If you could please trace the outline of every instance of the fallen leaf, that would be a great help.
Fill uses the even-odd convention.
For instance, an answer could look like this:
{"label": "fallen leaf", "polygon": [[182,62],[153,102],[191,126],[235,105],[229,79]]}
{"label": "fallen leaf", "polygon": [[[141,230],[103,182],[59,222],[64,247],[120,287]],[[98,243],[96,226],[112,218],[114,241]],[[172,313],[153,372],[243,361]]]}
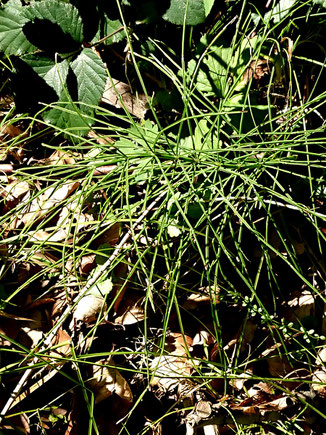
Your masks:
{"label": "fallen leaf", "polygon": [[106,84],[104,92],[102,96],[101,102],[112,105],[117,108],[121,108],[125,107],[127,111],[138,118],[143,119],[147,111],[147,99],[145,94],[133,94],[131,87],[127,84],[119,80],[113,79],[108,78]]}
{"label": "fallen leaf", "polygon": [[165,391],[172,392],[177,386],[178,388],[183,377],[183,383],[191,383],[190,376],[194,367],[194,363],[191,358],[187,357],[189,353],[188,348],[192,345],[193,341],[191,337],[178,333],[171,333],[166,336],[165,348],[169,353],[169,355],[162,355],[154,358],[151,364],[151,369],[154,375],[151,381],[151,386],[157,386]]}
{"label": "fallen leaf", "polygon": [[296,296],[287,302],[287,306],[292,309],[286,309],[285,316],[287,320],[295,321],[299,319],[301,320],[306,317],[311,316],[315,314],[315,300],[314,296],[312,292],[308,290],[304,290],[300,292],[294,292],[292,296]]}
{"label": "fallen leaf", "polygon": [[50,352],[49,356],[53,358],[59,358],[59,360],[54,362],[57,363],[62,364],[61,358],[64,357],[71,355],[71,350],[70,343],[72,343],[72,340],[70,336],[65,330],[61,329],[59,329],[56,335],[52,344],[52,345],[56,348]]}
{"label": "fallen leaf", "polygon": [[324,397],[326,397],[326,346],[318,351],[318,354],[316,359],[316,363],[317,367],[314,371],[312,377],[312,386],[313,390],[319,394]]}
{"label": "fallen leaf", "polygon": [[22,211],[20,220],[18,225],[22,223],[27,226],[33,223],[41,217],[43,217],[56,206],[66,199],[71,193],[77,189],[80,184],[79,182],[71,182],[63,184],[60,188],[50,187],[46,189],[29,204],[25,207],[27,208]]}
{"label": "fallen leaf", "polygon": [[14,169],[12,164],[0,164],[0,173],[10,174],[12,173]]}
{"label": "fallen leaf", "polygon": [[133,396],[128,383],[116,368],[112,358],[107,358],[109,359],[97,361],[92,367],[92,377],[87,383],[89,386],[95,393],[95,404],[99,403],[111,396],[113,393],[117,395],[122,399],[130,403],[133,401]]}
{"label": "fallen leaf", "polygon": [[127,309],[122,315],[115,318],[115,323],[121,324],[124,325],[130,325],[135,324],[144,320],[145,317],[143,308],[139,305],[134,305],[127,308]]}
{"label": "fallen leaf", "polygon": [[261,87],[262,83],[261,83],[263,78],[268,77],[270,73],[270,67],[269,69],[268,61],[264,59],[258,59],[252,61],[249,66],[246,70],[243,76],[243,82],[247,85],[250,81],[252,78],[254,84],[257,88]]}
{"label": "fallen leaf", "polygon": [[191,293],[183,304],[183,308],[188,310],[192,310],[197,309],[205,305],[209,305],[210,303],[217,304],[220,302],[219,295],[220,291],[219,287],[215,286],[205,286],[207,287],[202,287],[197,290],[199,291],[195,293]]}
{"label": "fallen leaf", "polygon": [[106,310],[107,306],[105,302],[103,297],[90,294],[85,296],[78,302],[75,310],[73,314],[73,320],[70,325],[70,329],[74,328],[73,327],[73,322],[76,321],[82,322],[87,324],[92,322],[96,320],[98,314]]}
{"label": "fallen leaf", "polygon": [[96,254],[89,254],[91,255],[86,255],[81,258],[81,261],[79,267],[80,273],[88,275],[96,266]]}
{"label": "fallen leaf", "polygon": [[179,384],[182,378],[190,378],[193,365],[191,361],[187,358],[183,358],[179,356],[171,355],[164,355],[154,358],[151,364],[151,369],[154,375],[151,381],[151,386],[158,386],[165,391],[171,391],[175,389]]}
{"label": "fallen leaf", "polygon": [[72,165],[76,164],[77,161],[81,159],[81,154],[70,151],[69,151],[58,149],[49,157],[43,161],[43,163],[55,165]]}

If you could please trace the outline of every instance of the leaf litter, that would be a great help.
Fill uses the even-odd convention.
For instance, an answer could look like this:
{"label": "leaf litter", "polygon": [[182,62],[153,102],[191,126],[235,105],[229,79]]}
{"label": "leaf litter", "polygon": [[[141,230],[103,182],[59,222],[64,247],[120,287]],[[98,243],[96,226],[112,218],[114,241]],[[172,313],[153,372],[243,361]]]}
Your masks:
{"label": "leaf litter", "polygon": [[[289,252],[278,230],[267,231],[265,251],[248,237],[245,248],[236,252],[255,260],[274,262],[276,286],[286,286],[286,294],[271,301],[265,292],[260,306],[248,297],[229,299],[224,287],[198,278],[198,269],[208,267],[194,256],[195,232],[182,254],[183,267],[178,287],[173,287],[174,272],[164,265],[169,251],[171,258],[179,256],[177,246],[183,239],[185,228],[180,217],[198,218],[196,230],[202,238],[200,223],[208,198],[217,194],[202,181],[195,186],[204,189],[203,197],[187,198],[185,210],[178,209],[179,199],[184,193],[182,185],[176,187],[176,194],[167,201],[170,215],[166,222],[159,221],[156,212],[167,205],[164,196],[157,192],[157,201],[153,206],[146,204],[146,162],[134,162],[133,157],[138,148],[148,157],[147,142],[155,142],[159,133],[155,125],[147,120],[140,124],[144,129],[133,126],[119,142],[120,149],[130,160],[129,173],[136,178],[136,192],[130,191],[137,208],[137,199],[144,204],[146,213],[140,220],[106,216],[101,207],[108,202],[104,188],[87,197],[83,188],[92,186],[77,180],[68,171],[83,162],[87,153],[58,149],[44,158],[33,157],[36,169],[67,167],[69,176],[51,185],[42,176],[23,181],[15,170],[28,150],[25,130],[11,125],[1,131],[1,144],[16,138],[22,141],[16,150],[4,153],[1,180],[2,216],[16,208],[15,218],[1,223],[3,238],[0,246],[5,287],[1,285],[1,299],[7,301],[0,313],[0,332],[3,355],[2,406],[7,416],[2,422],[4,430],[15,427],[24,433],[36,433],[35,415],[30,418],[23,410],[38,408],[38,430],[67,434],[80,433],[89,415],[95,420],[100,433],[118,433],[128,421],[135,434],[146,428],[154,433],[165,433],[176,425],[189,433],[212,433],[234,433],[239,425],[249,426],[287,420],[309,433],[322,428],[320,420],[310,411],[325,404],[325,335],[325,297],[317,266],[320,260],[313,255],[315,244],[298,228],[302,223],[295,222],[287,227],[287,237],[293,250]],[[204,61],[205,70],[199,71],[198,89],[211,95],[210,67],[218,77],[217,86],[219,95],[229,92],[231,74],[241,98],[244,87],[251,84],[258,91],[270,77],[271,64],[264,58],[257,58],[235,66],[235,53],[229,48],[217,45]],[[126,83],[114,79],[103,93],[102,100],[143,120],[148,110],[144,96],[134,96]],[[313,291],[309,281],[303,284],[291,283],[279,262],[280,254],[287,259],[296,255],[302,268],[306,269],[319,292]],[[209,123],[200,121],[195,130],[199,150],[216,147],[216,137],[209,138]],[[94,183],[104,183],[113,178],[118,165],[101,162],[93,169]],[[88,136],[91,145],[96,144],[96,154],[101,155],[101,146],[118,147],[111,135],[91,132]],[[230,231],[241,240],[243,228],[236,209],[229,221]],[[157,220],[166,231],[167,240],[155,239],[154,224]],[[154,273],[147,256],[150,251],[161,259]],[[275,23],[283,18],[279,5],[272,10]],[[273,307],[268,324],[262,306]],[[230,277],[240,264],[237,257],[232,265]],[[220,64],[218,56],[230,60],[230,66]],[[179,22],[170,9],[166,19]],[[195,70],[196,64],[194,60],[188,67],[191,74]],[[228,233],[219,240],[227,243],[231,239]],[[134,267],[139,258],[144,258],[141,268]],[[31,376],[21,380],[22,369]],[[110,265],[110,274],[105,276],[105,264]],[[302,346],[308,349],[309,359],[304,356]],[[160,179],[158,185],[163,187],[168,181]],[[44,348],[45,335],[51,338]],[[272,213],[278,220],[279,209]],[[208,57],[216,55],[211,65]],[[44,393],[49,396],[44,407]],[[257,222],[263,219],[257,212]],[[241,208],[241,197],[236,207]]]}

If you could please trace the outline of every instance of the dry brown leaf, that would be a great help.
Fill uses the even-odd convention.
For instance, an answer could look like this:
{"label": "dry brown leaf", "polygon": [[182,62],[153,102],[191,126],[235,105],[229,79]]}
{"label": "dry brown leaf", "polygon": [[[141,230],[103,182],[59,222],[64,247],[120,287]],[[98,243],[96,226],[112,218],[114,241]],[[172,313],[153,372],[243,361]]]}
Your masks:
{"label": "dry brown leaf", "polygon": [[43,297],[32,301],[28,301],[28,305],[25,308],[27,311],[35,308],[41,306],[48,304],[53,304],[55,301],[55,299],[50,297]]}
{"label": "dry brown leaf", "polygon": [[45,159],[44,163],[58,164],[65,165],[73,165],[81,158],[81,154],[74,152],[61,150],[59,149],[54,152],[51,156],[46,159]]}
{"label": "dry brown leaf", "polygon": [[215,344],[216,340],[210,332],[205,329],[200,329],[199,332],[197,332],[193,339],[192,346],[192,348],[199,345],[208,347],[209,346]]}
{"label": "dry brown leaf", "polygon": [[314,372],[312,378],[312,386],[313,390],[324,397],[326,397],[326,347],[320,349],[317,356],[316,361],[317,367]]}
{"label": "dry brown leaf", "polygon": [[91,255],[86,255],[81,258],[81,263],[80,261],[79,269],[81,274],[89,274],[96,266],[96,254],[89,254]]}
{"label": "dry brown leaf", "polygon": [[284,37],[281,39],[281,43],[284,43],[282,42],[287,41],[288,43],[287,56],[288,54],[288,61],[290,62],[292,58],[294,43],[292,39],[288,37]]}
{"label": "dry brown leaf", "polygon": [[304,290],[300,292],[296,292],[291,296],[296,296],[287,302],[287,306],[292,309],[286,309],[285,316],[287,320],[291,320],[295,321],[315,314],[315,299],[312,292],[308,290]]}
{"label": "dry brown leaf", "polygon": [[73,319],[71,325],[70,323],[70,328],[73,328],[73,322],[79,321],[87,324],[92,322],[96,320],[97,316],[100,312],[105,311],[107,307],[103,297],[90,294],[85,296],[78,302],[75,310],[73,314]]}
{"label": "dry brown leaf", "polygon": [[252,378],[253,370],[253,365],[250,366],[246,368],[246,372],[238,376],[240,377],[230,380],[230,385],[236,389],[236,390],[241,391],[243,388],[246,381]]}
{"label": "dry brown leaf", "polygon": [[31,241],[35,240],[39,241],[43,241],[45,240],[51,242],[57,242],[62,241],[67,239],[69,235],[68,234],[66,230],[62,229],[58,229],[57,231],[49,233],[48,231],[42,230],[37,231],[32,235],[30,239]]}
{"label": "dry brown leaf", "polygon": [[[271,354],[267,356],[266,361],[268,366],[268,370],[271,376],[274,377],[284,378],[284,377],[293,371],[293,366],[290,365],[286,356],[279,356],[276,350],[275,354]],[[286,384],[289,385],[289,383]]]}
{"label": "dry brown leaf", "polygon": [[231,405],[232,410],[240,410],[247,414],[255,413],[259,413],[266,410],[267,411],[273,410],[278,411],[283,411],[291,406],[295,403],[295,399],[285,394],[281,395],[270,394],[266,394],[262,391],[258,391],[256,395],[250,398],[246,399],[238,405]]}
{"label": "dry brown leaf", "polygon": [[110,246],[114,246],[118,241],[120,236],[121,228],[121,224],[118,222],[110,226],[105,230],[101,233],[94,243],[94,247],[97,248],[101,245],[105,244],[109,244]]}
{"label": "dry brown leaf", "polygon": [[29,327],[23,327],[22,329],[21,327],[20,343],[26,347],[31,348],[35,348],[43,337],[44,335],[42,331],[34,329],[32,329]]}
{"label": "dry brown leaf", "polygon": [[2,196],[4,196],[5,197],[7,201],[15,203],[19,200],[27,200],[27,194],[31,193],[30,192],[30,185],[25,181],[12,180],[7,186],[6,186],[2,192]]}
{"label": "dry brown leaf", "polygon": [[171,333],[166,336],[165,350],[168,352],[172,355],[185,356],[189,353],[189,349],[192,345],[193,344],[193,340],[190,336],[184,335],[180,333]]}
{"label": "dry brown leaf", "polygon": [[249,66],[246,70],[243,76],[243,82],[247,85],[250,81],[252,77],[254,84],[258,87],[262,86],[261,85],[261,81],[264,77],[269,75],[270,71],[270,69],[268,63],[265,59],[258,59],[252,61]]}
{"label": "dry brown leaf", "polygon": [[117,168],[117,165],[107,165],[105,166],[101,166],[97,167],[94,171],[94,175],[106,175],[113,171],[113,170]]}
{"label": "dry brown leaf", "polygon": [[19,224],[22,223],[26,226],[31,224],[41,217],[44,217],[46,213],[50,211],[54,207],[59,204],[63,201],[75,190],[79,187],[80,183],[78,182],[69,182],[71,183],[66,183],[59,188],[50,187],[47,189],[30,203],[27,205],[26,209],[22,212]]}
{"label": "dry brown leaf", "polygon": [[187,379],[182,380],[184,383],[191,382],[189,379],[195,363],[188,357],[188,350],[191,346],[193,342],[192,338],[178,333],[170,333],[166,338],[166,343],[165,347],[169,354],[170,355],[165,355],[159,356],[153,359],[151,366],[154,376],[151,382],[151,386],[157,386],[166,391],[171,391],[178,387],[183,377]]}
{"label": "dry brown leaf", "polygon": [[249,389],[248,388],[247,393],[250,398],[256,395],[260,391],[262,391],[267,394],[270,395],[274,394],[274,390],[272,389],[270,385],[264,382],[259,382]]}
{"label": "dry brown leaf", "polygon": [[[72,340],[70,336],[65,330],[61,329],[59,329],[52,345],[55,346],[55,350],[51,350],[50,354],[49,356],[53,358],[58,358],[66,357],[70,355],[71,354],[71,350],[70,343],[72,343]],[[58,363],[61,364],[63,363],[59,359]]]}
{"label": "dry brown leaf", "polygon": [[201,287],[197,293],[193,293],[188,296],[186,301],[183,304],[183,308],[190,310],[196,309],[201,307],[206,304],[206,305],[212,303],[217,304],[220,302],[219,297],[220,289],[217,287],[212,287],[206,286],[208,287]]}
{"label": "dry brown leaf", "polygon": [[6,339],[7,336],[9,340],[10,339],[15,340],[18,336],[21,325],[20,323],[13,319],[3,318],[0,317],[0,334],[2,334],[0,337],[0,346],[12,346],[12,345],[11,341]]}
{"label": "dry brown leaf", "polygon": [[11,138],[19,136],[26,137],[26,133],[20,128],[12,124],[5,124],[3,128],[2,128],[0,132],[0,136],[4,136],[7,135],[11,137]]}
{"label": "dry brown leaf", "polygon": [[13,165],[11,164],[0,164],[0,173],[11,174],[12,174],[12,173],[14,169]]}
{"label": "dry brown leaf", "polygon": [[139,305],[134,305],[129,307],[128,307],[126,311],[120,316],[119,316],[115,319],[115,323],[121,324],[124,325],[130,325],[135,324],[144,320],[145,317],[143,308]]}
{"label": "dry brown leaf", "polygon": [[115,365],[111,357],[107,359],[96,362],[92,367],[92,378],[87,383],[94,392],[95,394],[95,404],[99,403],[111,396],[114,393],[127,402],[132,403],[133,397],[131,390],[127,382],[115,366]]}
{"label": "dry brown leaf", "polygon": [[22,317],[21,317],[11,314],[7,313],[2,310],[0,310],[0,317],[2,317],[15,320],[26,321],[31,321],[33,320],[28,318]]}
{"label": "dry brown leaf", "polygon": [[112,105],[117,108],[122,108],[125,106],[126,110],[133,115],[141,119],[143,119],[147,111],[147,99],[145,94],[133,94],[131,87],[127,84],[119,80],[113,79],[108,78],[106,84],[104,92],[101,101],[104,103]]}
{"label": "dry brown leaf", "polygon": [[[114,143],[116,141],[109,136],[100,135],[93,130],[90,130],[89,134],[88,132],[88,137],[93,138],[95,138],[97,143],[101,145],[106,145],[106,146]],[[99,150],[98,148],[99,152],[101,152],[100,148]]]}
{"label": "dry brown leaf", "polygon": [[63,227],[70,223],[72,217],[73,215],[74,220],[78,220],[74,226],[74,232],[77,233],[81,230],[88,226],[90,222],[93,222],[94,218],[90,215],[81,211],[82,207],[79,203],[79,200],[73,200],[68,204],[61,208],[58,218],[57,223],[57,227]]}
{"label": "dry brown leaf", "polygon": [[183,358],[179,356],[171,355],[162,355],[164,356],[157,357],[152,361],[151,366],[154,376],[151,382],[151,386],[158,386],[166,391],[171,391],[175,389],[179,385],[182,378],[185,377],[185,378],[190,377],[193,366],[192,362],[187,358]]}

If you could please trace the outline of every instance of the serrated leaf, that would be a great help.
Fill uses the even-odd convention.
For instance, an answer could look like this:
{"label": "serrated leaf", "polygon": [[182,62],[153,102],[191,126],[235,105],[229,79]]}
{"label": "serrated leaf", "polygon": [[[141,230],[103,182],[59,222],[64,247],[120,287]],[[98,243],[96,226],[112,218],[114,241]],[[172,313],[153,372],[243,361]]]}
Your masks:
{"label": "serrated leaf", "polygon": [[102,61],[91,49],[85,48],[71,64],[71,67],[75,74],[77,79],[78,89],[78,101],[85,104],[81,104],[81,110],[84,111],[89,112],[88,105],[97,105],[99,102],[103,93],[106,82],[106,78],[107,76],[104,63]]}
{"label": "serrated leaf", "polygon": [[[104,29],[104,37],[114,32],[119,29],[122,25],[123,24],[119,21],[121,20],[110,20],[105,14]],[[110,45],[119,42],[125,38],[125,34],[124,30],[122,30],[117,33],[116,33],[111,37],[105,40],[105,44]]]}
{"label": "serrated leaf", "polygon": [[280,0],[273,8],[270,12],[266,13],[263,20],[267,21],[270,19],[274,21],[274,23],[278,23],[279,22],[285,17],[289,14],[290,10],[297,0]]}
{"label": "serrated leaf", "polygon": [[7,3],[5,7],[0,10],[0,50],[9,55],[20,55],[24,53],[33,51],[37,48],[28,41],[22,30],[23,27],[28,20],[23,13],[23,8],[20,2],[15,0]]}
{"label": "serrated leaf", "polygon": [[[179,25],[183,25],[185,21],[185,25],[196,25],[202,23],[205,19],[207,15],[205,10],[209,10],[209,0],[172,0],[169,8],[166,12],[163,17],[165,20],[169,21],[174,24]],[[206,9],[204,8],[206,3]]]}
{"label": "serrated leaf", "polygon": [[41,20],[48,20],[53,23],[58,25],[63,31],[71,36],[77,43],[82,43],[83,39],[83,24],[77,8],[70,4],[60,1],[45,0],[43,1],[39,1],[31,5],[24,8],[24,14],[27,19],[30,20],[37,18]]}
{"label": "serrated leaf", "polygon": [[24,56],[22,60],[28,64],[39,76],[43,78],[48,85],[53,88],[59,97],[61,95],[66,82],[67,77],[69,68],[69,64],[67,60],[64,60],[60,62],[56,62],[52,59],[44,55],[39,54],[37,55],[30,55]]}
{"label": "serrated leaf", "polygon": [[47,111],[43,113],[43,119],[51,125],[70,131],[75,134],[83,136],[87,134],[93,122],[85,116],[71,100],[69,96],[64,89],[61,95],[59,101],[54,108]]}
{"label": "serrated leaf", "polygon": [[204,48],[208,46],[209,42],[205,36],[201,38],[198,51],[196,58],[191,60],[188,65],[188,73],[189,81],[193,81],[196,72],[195,81],[197,89],[209,95],[213,95],[219,97],[224,97],[227,93],[230,87],[228,82],[229,76],[232,76],[232,83],[237,85],[236,90],[241,90],[245,86],[242,82],[243,75],[248,64],[261,40],[257,35],[249,40],[245,39],[235,48],[222,46],[212,45],[207,53],[201,61],[198,69],[197,62],[201,58]]}
{"label": "serrated leaf", "polygon": [[[207,56],[203,60],[197,73],[196,80],[198,90],[206,93],[209,95],[215,95],[218,97],[222,97],[226,94],[228,86],[227,85],[229,65],[230,65],[232,59],[233,49],[230,47],[223,47],[213,46]],[[189,77],[192,77],[195,72],[197,63],[193,58],[188,65],[188,69]]]}

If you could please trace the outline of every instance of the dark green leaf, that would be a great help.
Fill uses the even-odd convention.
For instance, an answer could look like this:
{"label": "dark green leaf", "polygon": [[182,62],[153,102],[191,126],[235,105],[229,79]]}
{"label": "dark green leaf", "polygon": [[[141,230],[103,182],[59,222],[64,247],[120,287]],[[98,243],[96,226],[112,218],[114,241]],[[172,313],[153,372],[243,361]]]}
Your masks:
{"label": "dark green leaf", "polygon": [[196,74],[197,89],[210,95],[215,95],[220,98],[226,94],[228,87],[228,72],[232,58],[233,50],[231,47],[223,47],[213,46],[210,50],[209,54],[203,59],[198,69],[196,60],[191,60],[188,65],[189,78]]}
{"label": "dark green leaf", "polygon": [[60,96],[66,81],[68,73],[69,65],[67,59],[60,62],[56,62],[52,59],[46,56],[38,54],[39,55],[26,55],[23,59],[38,75],[38,76],[42,77],[49,86],[54,89],[58,96]]}
{"label": "dark green leaf", "polygon": [[[104,29],[104,37],[114,32],[120,28],[121,26],[122,28],[122,23],[118,20],[110,20],[105,14]],[[119,42],[125,38],[125,34],[124,30],[121,30],[113,35],[113,36],[105,40],[105,43],[108,45]]]}
{"label": "dark green leaf", "polygon": [[266,13],[263,20],[267,21],[270,19],[274,21],[276,23],[280,22],[281,20],[289,14],[290,10],[294,4],[295,4],[296,0],[280,0],[273,8],[271,11]]}
{"label": "dark green leaf", "polygon": [[65,33],[69,34],[73,39],[79,43],[82,43],[83,39],[83,28],[82,21],[77,8],[70,4],[60,1],[46,0],[34,3],[30,6],[24,7],[24,15],[29,20],[33,20],[37,19],[42,20],[47,20],[54,24],[57,24],[63,31]]}
{"label": "dark green leaf", "polygon": [[9,55],[20,55],[24,53],[33,51],[37,48],[28,41],[22,30],[23,26],[27,23],[28,19],[23,15],[23,8],[19,0],[13,0],[8,2],[4,8],[0,10],[0,50]]}
{"label": "dark green leaf", "polygon": [[78,101],[82,103],[81,108],[82,111],[89,112],[88,105],[96,105],[98,104],[103,93],[106,82],[107,75],[106,72],[105,67],[101,59],[89,48],[85,48],[71,64],[71,67],[77,77],[78,89]]}
{"label": "dark green leaf", "polygon": [[178,25],[183,25],[184,23],[188,25],[195,25],[199,24],[203,22],[210,11],[213,4],[213,0],[171,0],[170,8],[166,12],[163,17],[166,20]]}
{"label": "dark green leaf", "polygon": [[78,108],[76,104],[72,102],[70,97],[66,91],[64,90],[61,95],[58,103],[56,107],[44,113],[43,116],[44,120],[51,125],[56,126],[59,128],[65,129],[67,131],[64,133],[70,132],[77,135],[86,135],[91,127],[92,121],[85,116]]}

